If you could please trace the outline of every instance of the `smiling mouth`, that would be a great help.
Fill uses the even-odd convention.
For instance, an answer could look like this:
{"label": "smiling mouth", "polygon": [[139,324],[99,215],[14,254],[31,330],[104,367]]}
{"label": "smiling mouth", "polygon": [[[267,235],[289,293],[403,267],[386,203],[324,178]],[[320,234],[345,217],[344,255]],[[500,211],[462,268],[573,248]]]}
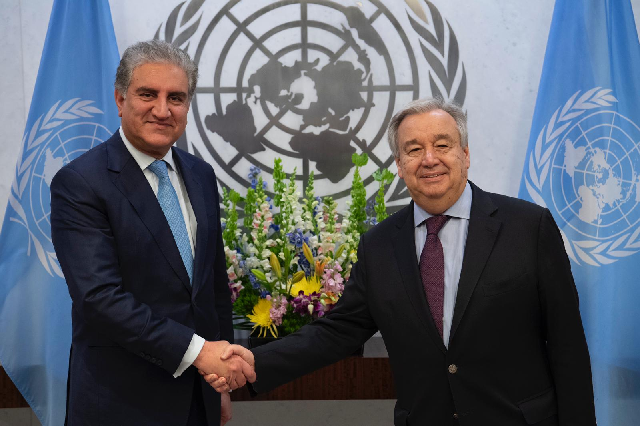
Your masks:
{"label": "smiling mouth", "polygon": [[425,175],[421,177],[423,178],[436,178],[444,175],[444,173],[438,173],[440,174],[435,174]]}

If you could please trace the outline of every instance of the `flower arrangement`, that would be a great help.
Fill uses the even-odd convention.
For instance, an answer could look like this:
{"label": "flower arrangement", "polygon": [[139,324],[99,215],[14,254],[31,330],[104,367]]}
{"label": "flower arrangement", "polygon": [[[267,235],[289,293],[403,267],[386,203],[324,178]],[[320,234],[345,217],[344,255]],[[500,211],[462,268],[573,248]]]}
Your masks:
{"label": "flower arrangement", "polygon": [[[394,177],[388,170],[380,170],[373,175],[381,186],[374,203],[375,217],[367,217],[366,193],[359,169],[367,163],[369,157],[365,154],[353,154],[352,160],[355,166],[349,211],[340,219],[337,210],[337,203],[330,197],[319,198],[314,196],[314,176],[311,172],[302,200],[295,181],[295,172],[287,179],[280,158],[274,161],[272,197],[268,196],[268,183],[262,179],[260,169],[252,165],[249,175],[251,185],[244,198],[234,190],[223,190],[223,236],[236,328],[252,330],[260,337],[269,335],[275,337],[289,334],[315,319],[323,316],[332,309],[341,296],[356,258],[356,250],[360,235],[369,227],[385,218],[384,190]],[[244,218],[239,228],[238,207],[244,203]]]}

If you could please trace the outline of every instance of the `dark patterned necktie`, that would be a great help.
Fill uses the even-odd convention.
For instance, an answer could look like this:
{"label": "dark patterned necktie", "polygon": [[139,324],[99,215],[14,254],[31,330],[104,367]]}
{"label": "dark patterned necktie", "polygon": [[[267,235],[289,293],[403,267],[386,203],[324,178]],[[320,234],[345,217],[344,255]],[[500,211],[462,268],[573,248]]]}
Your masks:
{"label": "dark patterned necktie", "polygon": [[428,234],[420,258],[419,266],[422,280],[430,310],[436,326],[441,337],[443,336],[443,315],[444,293],[444,257],[443,248],[440,240],[438,234],[441,229],[448,220],[449,216],[437,215],[426,219],[427,232]]}

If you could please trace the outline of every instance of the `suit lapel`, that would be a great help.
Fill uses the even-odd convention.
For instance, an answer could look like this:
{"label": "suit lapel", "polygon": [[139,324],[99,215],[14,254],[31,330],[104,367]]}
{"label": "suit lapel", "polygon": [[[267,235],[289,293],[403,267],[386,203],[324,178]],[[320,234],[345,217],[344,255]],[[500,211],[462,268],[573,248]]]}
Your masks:
{"label": "suit lapel", "polygon": [[438,332],[430,312],[419,271],[415,247],[415,235],[413,215],[413,201],[411,204],[405,208],[403,212],[398,214],[398,218],[396,223],[397,231],[392,237],[392,242],[397,263],[407,295],[418,317],[422,323],[433,342],[442,352],[446,351],[443,341]]}
{"label": "suit lapel", "polygon": [[182,151],[173,148],[174,158],[179,169],[189,197],[190,202],[196,218],[197,226],[194,262],[193,283],[195,289],[200,283],[205,260],[208,235],[207,230],[209,228],[208,219],[204,198],[204,193],[202,185],[193,169],[194,161],[190,158]]}
{"label": "suit lapel", "polygon": [[491,217],[497,209],[487,194],[472,183],[471,184],[473,195],[468,232],[462,266],[451,329],[450,338],[451,342],[462,318],[495,243],[501,224],[499,220]]}
{"label": "suit lapel", "polygon": [[126,148],[117,131],[107,142],[108,167],[112,174],[114,184],[128,200],[152,235],[169,264],[186,287],[191,291],[188,275],[168,223],[155,195],[142,171]]}

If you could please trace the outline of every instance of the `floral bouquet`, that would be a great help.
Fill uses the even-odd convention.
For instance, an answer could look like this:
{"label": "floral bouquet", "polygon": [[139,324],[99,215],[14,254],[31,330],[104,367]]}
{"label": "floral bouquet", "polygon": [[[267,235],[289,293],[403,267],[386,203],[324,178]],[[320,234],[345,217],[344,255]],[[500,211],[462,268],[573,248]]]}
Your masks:
{"label": "floral bouquet", "polygon": [[[393,175],[387,170],[380,170],[373,175],[380,185],[373,208],[376,217],[367,217],[366,192],[358,170],[368,162],[367,154],[352,156],[355,166],[350,206],[341,221],[337,211],[337,203],[330,197],[314,197],[314,176],[310,174],[302,201],[295,182],[295,170],[287,180],[280,158],[274,161],[272,197],[267,195],[268,183],[263,180],[257,167],[252,166],[249,175],[251,185],[243,199],[235,190],[223,190],[223,202],[225,213],[223,220],[223,235],[236,328],[257,331],[259,337],[288,335],[314,319],[323,316],[332,309],[341,296],[356,258],[356,250],[360,235],[370,226],[385,218],[384,187],[392,181]],[[238,226],[238,206],[243,202],[245,214],[241,229]]]}

